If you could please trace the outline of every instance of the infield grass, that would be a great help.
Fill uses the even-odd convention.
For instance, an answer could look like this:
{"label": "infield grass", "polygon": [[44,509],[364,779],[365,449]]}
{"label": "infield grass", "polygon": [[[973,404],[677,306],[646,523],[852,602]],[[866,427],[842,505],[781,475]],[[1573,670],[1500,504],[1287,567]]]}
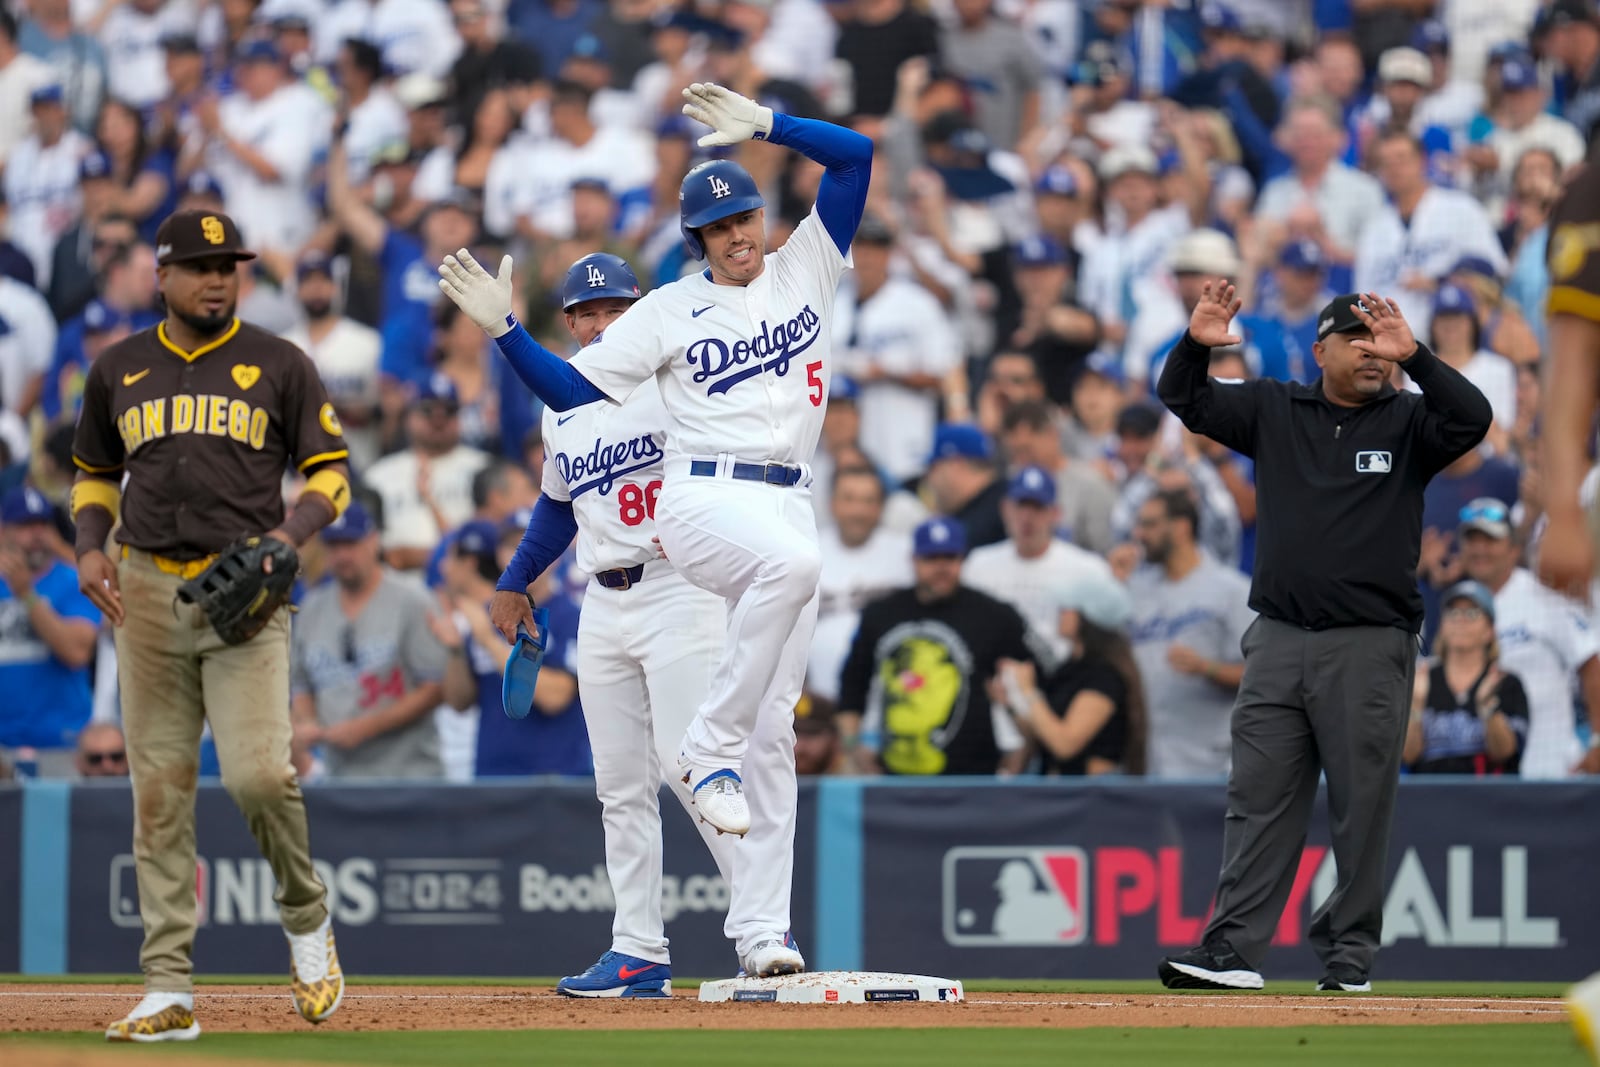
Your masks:
{"label": "infield grass", "polygon": [[[1018,1067],[1114,1064],[1118,1067],[1164,1067],[1224,1064],[1228,1067],[1330,1066],[1497,1067],[1544,1065],[1579,1067],[1587,1061],[1565,1025],[1478,1024],[1413,1027],[1363,1026],[1202,1029],[1006,1029],[685,1031],[427,1031],[372,1033],[219,1034],[194,1043],[118,1047],[132,1062],[181,1064],[189,1054],[231,1059],[396,1067],[470,1064],[474,1067],[522,1067],[527,1064],[640,1065],[644,1067],[704,1067],[708,1063],[758,1062],[763,1067],[983,1067],[990,1064]],[[71,1034],[28,1039],[57,1050],[106,1048],[96,1036]],[[9,1058],[6,1051],[13,1039],[0,1037],[0,1063]]]}

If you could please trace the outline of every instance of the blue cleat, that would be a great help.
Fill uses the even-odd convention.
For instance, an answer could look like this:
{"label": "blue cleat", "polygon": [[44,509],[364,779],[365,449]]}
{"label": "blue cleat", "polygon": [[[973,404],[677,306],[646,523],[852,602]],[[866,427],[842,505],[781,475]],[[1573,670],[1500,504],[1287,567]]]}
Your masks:
{"label": "blue cleat", "polygon": [[667,998],[671,996],[671,965],[645,960],[609,950],[593,965],[581,975],[565,977],[557,984],[557,992],[563,996],[589,998]]}

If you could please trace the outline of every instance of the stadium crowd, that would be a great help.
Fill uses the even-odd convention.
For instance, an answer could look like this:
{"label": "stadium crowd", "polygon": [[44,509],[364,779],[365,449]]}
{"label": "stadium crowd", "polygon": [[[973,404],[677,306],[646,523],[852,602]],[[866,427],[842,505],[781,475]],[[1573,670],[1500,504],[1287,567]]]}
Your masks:
{"label": "stadium crowd", "polygon": [[[513,723],[498,707],[503,645],[485,605],[536,501],[543,455],[538,405],[473,323],[439,295],[433,269],[448,251],[515,252],[521,319],[552,349],[570,348],[556,292],[568,263],[598,249],[625,256],[648,287],[699,268],[679,240],[677,190],[703,134],[676,106],[686,83],[715,80],[782,112],[846,121],[878,144],[869,205],[835,309],[835,368],[813,487],[824,544],[819,622],[796,726],[802,773],[1226,775],[1257,505],[1250,460],[1188,432],[1154,399],[1154,380],[1210,279],[1240,286],[1239,346],[1213,352],[1213,376],[1315,381],[1318,313],[1336,293],[1374,291],[1396,298],[1416,334],[1484,391],[1496,415],[1488,438],[1429,487],[1419,580],[1429,611],[1405,760],[1410,771],[1559,777],[1600,768],[1581,709],[1600,711],[1600,645],[1590,608],[1543,589],[1526,568],[1541,516],[1537,442],[1548,212],[1600,112],[1600,10],[1578,0],[504,0],[0,0],[0,752],[46,775],[124,773],[112,645],[76,583],[63,503],[72,477],[71,437],[87,366],[109,345],[156,322],[154,228],[176,207],[227,210],[253,249],[238,315],[293,340],[316,362],[346,430],[359,500],[307,550],[293,646],[296,758],[307,779],[589,773],[572,645],[585,582],[569,557],[538,580],[553,635],[532,717]],[[821,167],[755,143],[736,150],[766,192],[772,246],[810,209]]]}

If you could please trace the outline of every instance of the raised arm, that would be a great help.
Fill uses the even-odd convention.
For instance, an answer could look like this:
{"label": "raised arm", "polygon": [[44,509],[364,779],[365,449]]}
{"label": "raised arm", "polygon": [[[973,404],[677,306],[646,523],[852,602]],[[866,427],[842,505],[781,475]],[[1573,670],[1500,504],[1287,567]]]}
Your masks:
{"label": "raised arm", "polygon": [[1162,402],[1194,433],[1204,435],[1242,454],[1254,458],[1256,441],[1256,383],[1220,384],[1209,378],[1210,348],[1240,344],[1241,338],[1228,332],[1229,324],[1242,306],[1231,283],[1217,288],[1208,283],[1191,317],[1189,328],[1169,353],[1158,382],[1157,393]]}
{"label": "raised arm", "polygon": [[440,289],[494,340],[518,376],[551,410],[564,411],[606,398],[604,394],[565,361],[533,339],[511,311],[513,257],[504,255],[497,275],[490,275],[465,248],[447,257],[438,268]]}

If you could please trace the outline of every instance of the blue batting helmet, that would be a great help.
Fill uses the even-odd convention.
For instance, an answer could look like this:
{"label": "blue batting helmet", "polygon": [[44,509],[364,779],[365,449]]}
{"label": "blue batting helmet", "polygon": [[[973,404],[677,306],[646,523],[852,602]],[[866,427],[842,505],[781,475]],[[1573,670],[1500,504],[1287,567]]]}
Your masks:
{"label": "blue batting helmet", "polygon": [[721,219],[764,207],[765,202],[754,180],[747,170],[731,159],[719,159],[705,162],[691,169],[684,178],[680,188],[680,227],[685,244],[695,259],[704,259],[704,246],[695,230]]}
{"label": "blue batting helmet", "polygon": [[606,253],[591,253],[575,261],[566,274],[562,288],[562,306],[564,311],[591,300],[606,298],[638,299],[642,294],[635,275],[627,262],[619,256]]}

